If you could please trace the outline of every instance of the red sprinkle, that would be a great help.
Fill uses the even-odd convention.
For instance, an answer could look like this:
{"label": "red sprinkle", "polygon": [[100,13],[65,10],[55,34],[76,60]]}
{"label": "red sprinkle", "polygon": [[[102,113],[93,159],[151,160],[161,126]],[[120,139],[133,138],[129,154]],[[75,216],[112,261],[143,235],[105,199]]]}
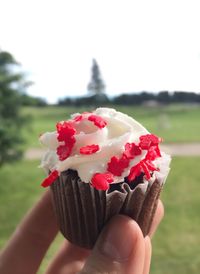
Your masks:
{"label": "red sprinkle", "polygon": [[90,114],[90,112],[84,112],[81,114],[76,115],[73,119],[75,122],[78,122],[84,119],[85,117],[86,119],[85,115],[88,114]]}
{"label": "red sprinkle", "polygon": [[55,170],[51,172],[48,177],[44,179],[41,185],[41,186],[46,187],[50,186],[58,177],[59,175],[58,176],[58,172],[59,171]]}
{"label": "red sprinkle", "polygon": [[155,167],[152,162],[147,160],[142,160],[144,161],[146,166],[147,166],[150,171],[154,171],[159,169]]}
{"label": "red sprinkle", "polygon": [[100,116],[92,114],[92,116],[91,114],[88,118],[88,120],[93,122],[96,126],[100,128],[104,128],[107,124],[107,122]]}
{"label": "red sprinkle", "polygon": [[148,160],[152,161],[159,157],[161,157],[160,149],[159,149],[158,145],[154,145],[156,146],[151,146],[148,150],[147,154],[145,158]]}
{"label": "red sprinkle", "polygon": [[92,186],[98,190],[107,190],[109,187],[109,183],[112,183],[114,179],[113,175],[109,173],[95,173],[92,178],[91,180],[92,184]]}
{"label": "red sprinkle", "polygon": [[72,146],[60,145],[61,146],[57,147],[57,154],[58,156],[60,161],[62,161],[69,157],[70,153],[71,155]]}
{"label": "red sprinkle", "polygon": [[66,121],[62,122],[57,123],[57,125],[56,126],[58,135],[57,137],[58,141],[62,141],[66,142],[69,138],[75,135],[76,131],[77,130],[73,127],[73,123],[69,121]]}
{"label": "red sprinkle", "polygon": [[151,175],[147,165],[146,165],[145,161],[141,161],[140,163],[142,170],[144,173],[147,180],[149,180],[151,177]]}
{"label": "red sprinkle", "polygon": [[141,149],[148,150],[151,146],[158,145],[161,141],[161,139],[155,135],[151,134],[148,134],[140,136],[139,140],[140,139],[139,147],[140,145]]}
{"label": "red sprinkle", "polygon": [[126,143],[125,148],[125,152],[122,154],[124,155],[129,159],[134,159],[134,157],[140,155],[142,151],[140,147],[134,143]]}
{"label": "red sprinkle", "polygon": [[62,161],[69,157],[71,153],[73,147],[76,141],[74,136],[76,132],[76,130],[73,126],[73,123],[70,121],[66,121],[62,122],[58,122],[56,126],[58,135],[57,136],[58,141],[63,142],[65,143],[57,148],[57,153],[59,157],[59,160]]}
{"label": "red sprinkle", "polygon": [[95,153],[100,149],[99,146],[100,145],[96,145],[94,144],[92,145],[88,145],[80,148],[80,154],[84,154],[89,155]]}
{"label": "red sprinkle", "polygon": [[129,174],[128,178],[129,182],[133,181],[136,177],[140,175],[142,171],[145,175],[145,177],[148,181],[151,177],[151,172],[157,170],[158,170],[153,164],[153,163],[145,158],[144,160],[140,161],[137,165],[132,167]]}
{"label": "red sprinkle", "polygon": [[131,182],[138,176],[140,175],[142,171],[140,163],[132,167],[128,176],[128,181]]}
{"label": "red sprinkle", "polygon": [[109,182],[107,183],[112,183],[114,181],[114,177],[113,174],[109,173],[105,173],[103,174],[104,178]]}
{"label": "red sprinkle", "polygon": [[74,119],[75,122],[78,122],[82,120],[83,119],[83,115],[79,114],[81,115],[77,115]]}
{"label": "red sprinkle", "polygon": [[107,166],[107,170],[113,174],[113,175],[117,176],[121,176],[122,172],[123,174],[124,169],[128,167],[129,163],[129,159],[127,159],[127,157],[123,155],[121,158],[117,158],[116,156],[113,156]]}

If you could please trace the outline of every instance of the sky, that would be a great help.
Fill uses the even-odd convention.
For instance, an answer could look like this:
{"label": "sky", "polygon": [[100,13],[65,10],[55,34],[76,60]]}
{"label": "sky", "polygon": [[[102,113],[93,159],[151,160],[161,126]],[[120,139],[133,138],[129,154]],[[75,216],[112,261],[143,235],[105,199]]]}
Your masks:
{"label": "sky", "polygon": [[58,98],[70,96],[83,96],[87,94],[87,85],[91,76],[92,57],[96,59],[99,65],[106,87],[107,94],[112,96],[117,94],[144,91],[157,92],[163,90],[179,90],[200,92],[200,31],[199,0],[86,0],[0,0],[1,15],[0,20],[0,48],[13,54],[21,64],[22,70],[26,72],[28,79],[36,83],[26,91],[31,95],[43,97],[50,103],[56,102]]}

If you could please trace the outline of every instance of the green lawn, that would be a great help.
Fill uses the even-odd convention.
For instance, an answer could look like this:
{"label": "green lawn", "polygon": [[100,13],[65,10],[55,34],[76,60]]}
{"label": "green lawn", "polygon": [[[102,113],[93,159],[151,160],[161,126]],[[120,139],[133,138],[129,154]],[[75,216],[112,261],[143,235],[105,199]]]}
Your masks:
{"label": "green lawn", "polygon": [[[157,107],[153,108],[149,107],[135,107],[137,106],[129,107],[116,107],[117,109],[126,113],[133,117],[140,122],[150,131],[164,138],[164,142],[200,142],[200,107],[196,107],[180,105],[171,105],[166,107]],[[39,147],[38,138],[39,134],[47,131],[51,131],[55,130],[55,125],[57,121],[68,119],[70,114],[73,113],[89,110],[89,108],[60,107],[55,107],[50,106],[42,108],[30,107],[23,108],[22,112],[27,116],[29,115],[32,117],[29,129],[23,132],[27,140],[27,144],[26,147]]]}
{"label": "green lawn", "polygon": [[154,246],[153,252],[154,256],[153,255],[152,273],[157,274],[169,274],[174,273],[178,274],[199,273],[200,265],[200,239],[199,235],[200,227],[200,202],[200,179],[199,164],[200,158],[191,157],[185,158],[179,158],[174,158],[172,162],[172,169],[166,185],[162,195],[162,199],[165,206],[165,217],[153,242]]}
{"label": "green lawn", "polygon": [[[184,274],[189,273],[198,274],[200,267],[200,239],[199,235],[200,221],[199,213],[200,211],[200,190],[199,186],[200,182],[200,176],[199,167],[200,157],[185,157],[187,158],[175,157],[172,162],[172,170],[162,195],[162,199],[165,205],[165,217],[153,241],[153,250],[152,269],[151,273],[156,274]],[[38,161],[23,161],[10,165],[6,165],[0,169],[0,246],[3,247],[18,223],[27,210],[37,200],[44,190],[40,186],[40,182],[44,176],[42,170],[37,169]],[[50,259],[58,248],[62,239],[60,235],[52,246],[46,257],[39,273],[42,273]]]}

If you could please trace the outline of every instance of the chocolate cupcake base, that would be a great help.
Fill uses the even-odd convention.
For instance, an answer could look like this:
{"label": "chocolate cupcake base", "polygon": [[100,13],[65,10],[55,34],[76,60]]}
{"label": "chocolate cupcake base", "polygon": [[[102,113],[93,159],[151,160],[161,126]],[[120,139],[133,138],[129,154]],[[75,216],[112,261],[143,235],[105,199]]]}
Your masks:
{"label": "chocolate cupcake base", "polygon": [[136,221],[142,230],[144,236],[146,236],[150,229],[157,205],[158,199],[162,188],[162,184],[156,180],[151,184],[147,182],[143,182],[142,178],[139,182],[129,184],[125,182],[111,187],[110,191],[105,191],[97,190],[90,185],[82,182],[78,176],[76,171],[69,170],[61,173],[59,177],[51,186],[56,213],[61,233],[72,243],[84,248],[91,249],[94,245],[105,223],[111,219],[114,215],[121,214],[127,215]]}

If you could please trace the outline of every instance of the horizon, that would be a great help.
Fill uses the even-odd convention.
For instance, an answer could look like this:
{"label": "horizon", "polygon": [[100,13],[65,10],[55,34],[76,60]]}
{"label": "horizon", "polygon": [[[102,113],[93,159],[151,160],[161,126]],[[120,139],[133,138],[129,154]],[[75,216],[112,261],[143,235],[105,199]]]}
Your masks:
{"label": "horizon", "polygon": [[[144,91],[127,93],[123,93],[115,95],[110,95],[104,92],[103,94],[105,94],[107,98],[107,100],[103,103],[101,104],[106,105],[104,104],[120,105],[135,106],[136,104],[141,106],[142,105],[146,104],[145,105],[149,104],[149,106],[162,105],[162,104],[166,105],[173,104],[192,105],[190,106],[198,105],[199,107],[200,99],[200,92],[189,91],[168,91],[164,90],[166,91],[153,92],[149,91]],[[45,104],[49,106],[57,106],[55,105],[66,106],[72,104],[72,105],[76,104],[80,104],[82,102],[78,100],[80,100],[89,98],[97,94],[85,94],[87,95],[79,96],[70,96],[61,98],[55,102],[54,103],[50,103],[44,100]],[[157,97],[162,93],[166,93],[164,92],[168,93],[169,97]],[[129,103],[126,102],[127,99],[121,98],[120,100],[119,96],[127,95],[129,99]],[[84,101],[83,105],[94,104],[88,101]],[[150,97],[146,98],[145,99],[144,94],[148,94]],[[70,100],[69,102],[65,102],[65,98]],[[182,93],[188,94],[186,96],[182,96]],[[44,98],[38,97],[36,98],[40,99]],[[118,98],[118,102],[114,101]],[[133,97],[131,96],[136,96],[135,95],[139,97]]]}

